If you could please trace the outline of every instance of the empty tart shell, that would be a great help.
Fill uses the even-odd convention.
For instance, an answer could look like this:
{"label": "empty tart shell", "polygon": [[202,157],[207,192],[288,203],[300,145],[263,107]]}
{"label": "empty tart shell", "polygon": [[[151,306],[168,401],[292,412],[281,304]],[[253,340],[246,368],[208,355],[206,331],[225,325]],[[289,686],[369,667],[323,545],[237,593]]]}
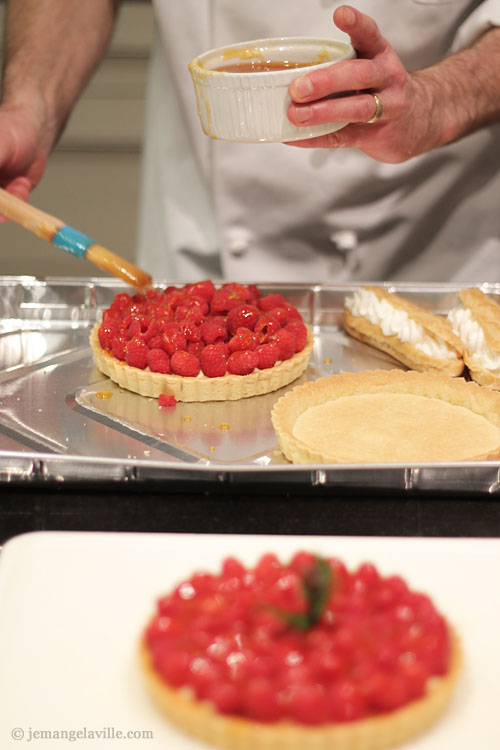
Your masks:
{"label": "empty tart shell", "polygon": [[443,462],[493,460],[500,458],[500,394],[463,379],[429,373],[395,370],[373,370],[354,373],[346,373],[319,379],[294,388],[278,400],[272,411],[272,421],[282,452],[289,461],[300,464],[331,463],[403,463],[437,461]]}
{"label": "empty tart shell", "polygon": [[351,336],[373,347],[385,352],[409,368],[422,372],[433,372],[456,376],[461,375],[464,369],[463,350],[462,342],[455,334],[448,320],[428,311],[398,295],[376,286],[366,286],[361,289],[374,294],[381,301],[387,301],[393,308],[405,312],[410,319],[423,328],[426,335],[445,344],[455,356],[441,358],[427,354],[409,342],[401,341],[397,335],[385,335],[380,325],[373,323],[365,317],[353,314],[346,305],[344,312],[344,327]]}
{"label": "empty tart shell", "polygon": [[313,346],[313,335],[309,330],[305,347],[289,359],[277,363],[274,367],[255,371],[247,375],[237,375],[229,374],[219,377],[210,378],[205,376],[191,377],[153,372],[147,368],[143,370],[129,365],[113,356],[101,347],[98,338],[99,324],[91,330],[90,343],[97,368],[121,387],[147,397],[157,398],[162,394],[174,396],[178,401],[189,402],[236,400],[275,391],[297,379],[304,371],[309,363]]}
{"label": "empty tart shell", "polygon": [[275,723],[261,723],[245,718],[217,713],[209,702],[197,700],[188,688],[175,689],[166,684],[153,667],[149,651],[143,641],[140,648],[141,666],[154,702],[173,723],[188,733],[207,743],[208,747],[226,750],[314,750],[383,750],[396,747],[424,731],[437,720],[447,707],[460,671],[462,659],[460,644],[452,630],[450,668],[445,676],[431,678],[428,682],[426,693],[421,697],[392,712],[350,722],[308,726],[285,719]]}

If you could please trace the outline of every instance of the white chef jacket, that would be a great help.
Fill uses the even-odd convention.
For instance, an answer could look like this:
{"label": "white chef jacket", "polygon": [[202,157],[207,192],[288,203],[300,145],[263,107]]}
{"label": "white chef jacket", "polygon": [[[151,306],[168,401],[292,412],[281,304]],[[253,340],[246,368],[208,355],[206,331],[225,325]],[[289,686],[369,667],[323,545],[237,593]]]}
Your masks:
{"label": "white chef jacket", "polygon": [[[343,3],[332,0],[153,0],[157,26],[148,95],[141,201],[138,262],[158,279],[189,281],[207,277],[248,282],[340,283],[347,280],[464,281],[500,281],[500,124],[398,165],[382,164],[355,149],[303,149],[277,144],[244,144],[213,140],[202,133],[196,107],[194,92],[187,67],[190,59],[211,48],[259,38],[282,36],[311,36],[344,38],[332,23],[333,9]],[[357,0],[356,7],[372,17],[410,70],[428,66],[469,43],[490,25],[500,25],[500,0]]]}

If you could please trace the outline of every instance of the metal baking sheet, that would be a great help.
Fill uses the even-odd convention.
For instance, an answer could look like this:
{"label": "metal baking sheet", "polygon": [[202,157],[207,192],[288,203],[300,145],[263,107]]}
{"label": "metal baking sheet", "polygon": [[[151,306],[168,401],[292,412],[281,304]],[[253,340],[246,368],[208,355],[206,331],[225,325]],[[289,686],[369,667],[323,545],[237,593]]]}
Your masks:
{"label": "metal baking sheet", "polygon": [[[270,418],[271,407],[285,391],[303,381],[340,372],[375,368],[390,369],[399,366],[393,359],[347,336],[342,327],[344,297],[360,284],[347,284],[340,286],[258,284],[264,292],[281,292],[299,309],[314,333],[315,344],[310,366],[298,381],[274,393],[233,402],[179,403],[172,409],[158,408],[158,402],[121,389],[96,370],[88,342],[89,331],[118,292],[127,290],[118,280],[100,278],[78,279],[66,278],[0,277],[0,481],[33,480],[160,480],[169,477],[183,480],[293,482],[312,484],[409,489],[470,490],[492,493],[500,490],[500,463],[492,462],[461,464],[292,466],[280,455]],[[433,312],[444,313],[455,303],[460,286],[444,284],[400,284],[385,285]],[[500,298],[500,285],[489,284],[483,290]]]}

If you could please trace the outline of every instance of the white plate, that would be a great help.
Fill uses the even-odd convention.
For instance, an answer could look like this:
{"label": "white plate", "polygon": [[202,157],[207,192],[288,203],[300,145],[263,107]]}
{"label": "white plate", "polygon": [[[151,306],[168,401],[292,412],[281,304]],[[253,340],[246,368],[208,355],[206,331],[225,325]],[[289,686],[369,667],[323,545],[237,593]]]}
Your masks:
{"label": "white plate", "polygon": [[[498,620],[500,613],[500,539],[444,539],[143,534],[39,532],[18,537],[7,543],[0,557],[0,748],[40,747],[63,748],[163,750],[202,750],[205,746],[181,734],[156,711],[145,690],[136,655],[137,642],[158,596],[196,569],[216,570],[225,555],[235,555],[248,564],[254,563],[261,552],[274,551],[284,559],[299,548],[341,557],[350,567],[369,559],[385,574],[400,573],[413,588],[428,592],[462,636],[466,658],[465,669],[448,712],[434,728],[404,747],[408,750],[493,750],[500,747],[500,725],[497,714],[500,649],[498,645]],[[119,733],[136,733],[132,739],[119,739]]]}

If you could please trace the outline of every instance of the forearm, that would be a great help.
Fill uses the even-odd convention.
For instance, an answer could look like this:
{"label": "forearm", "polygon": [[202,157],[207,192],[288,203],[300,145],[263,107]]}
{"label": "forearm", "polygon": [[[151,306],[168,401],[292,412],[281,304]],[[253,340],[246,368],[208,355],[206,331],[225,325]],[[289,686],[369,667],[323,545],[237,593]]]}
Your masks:
{"label": "forearm", "polygon": [[475,44],[429,68],[413,73],[412,77],[415,85],[421,92],[431,113],[429,120],[432,124],[429,136],[431,148],[451,142],[486,125],[500,121],[500,28],[493,28],[477,40]]}
{"label": "forearm", "polygon": [[53,145],[61,132],[75,102],[88,81],[104,52],[111,36],[119,0],[9,0],[5,30],[5,48],[2,104],[8,107],[28,108],[44,122],[49,142]]}

